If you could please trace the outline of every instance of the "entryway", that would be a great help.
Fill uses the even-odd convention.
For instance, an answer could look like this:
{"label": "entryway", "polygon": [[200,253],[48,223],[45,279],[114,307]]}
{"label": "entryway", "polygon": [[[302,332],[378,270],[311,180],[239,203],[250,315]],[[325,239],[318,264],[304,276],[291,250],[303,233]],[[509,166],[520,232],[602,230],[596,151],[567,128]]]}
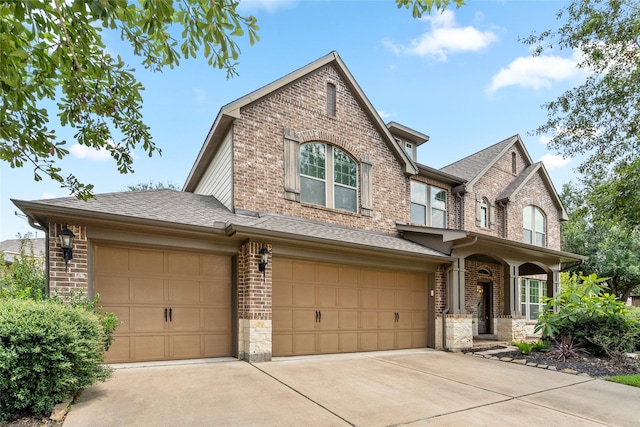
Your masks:
{"label": "entryway", "polygon": [[477,286],[478,297],[477,302],[478,330],[478,335],[491,334],[492,332],[492,289],[490,282],[479,282]]}

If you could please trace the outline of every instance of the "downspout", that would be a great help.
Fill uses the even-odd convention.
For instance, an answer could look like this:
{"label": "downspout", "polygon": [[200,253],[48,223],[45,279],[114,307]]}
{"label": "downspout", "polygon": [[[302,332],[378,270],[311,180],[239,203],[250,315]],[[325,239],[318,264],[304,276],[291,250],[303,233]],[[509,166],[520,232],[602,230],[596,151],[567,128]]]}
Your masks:
{"label": "downspout", "polygon": [[30,226],[36,229],[43,231],[45,234],[45,264],[46,262],[45,271],[45,292],[48,297],[50,290],[50,282],[49,278],[50,274],[49,259],[49,228],[35,222],[35,221],[31,216],[27,215],[27,219]]}
{"label": "downspout", "polygon": [[463,219],[464,221],[464,198],[460,192],[457,192],[456,195],[460,200],[460,209],[458,213],[459,217],[458,218],[458,222],[459,230],[463,230],[464,228]]}
{"label": "downspout", "polygon": [[476,243],[478,239],[478,237],[476,236],[474,236],[472,241],[470,242],[462,243],[457,245],[453,245],[451,249],[450,256],[453,252],[453,250],[463,247],[470,246]]}
{"label": "downspout", "polygon": [[448,351],[448,348],[446,344],[446,314],[448,314],[449,310],[448,306],[441,312],[442,316],[442,346],[445,351]]}
{"label": "downspout", "polygon": [[503,238],[507,239],[507,218],[506,205],[503,201],[499,201],[498,204],[503,210]]}

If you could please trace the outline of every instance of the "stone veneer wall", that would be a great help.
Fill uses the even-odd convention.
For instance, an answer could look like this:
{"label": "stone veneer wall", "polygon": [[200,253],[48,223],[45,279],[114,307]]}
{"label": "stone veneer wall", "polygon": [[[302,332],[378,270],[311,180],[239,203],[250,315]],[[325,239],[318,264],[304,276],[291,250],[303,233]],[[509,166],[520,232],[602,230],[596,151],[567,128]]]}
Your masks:
{"label": "stone veneer wall", "polygon": [[271,255],[271,246],[260,243],[248,241],[243,244],[238,259],[238,340],[238,358],[253,362],[271,361],[272,353],[272,278],[271,257],[264,276],[258,269],[260,258],[259,250],[263,247],[267,248]]}
{"label": "stone veneer wall", "polygon": [[[448,314],[445,316],[446,324],[446,349],[450,351],[457,352],[473,348],[472,321],[472,316],[465,314]],[[442,330],[442,316],[440,316],[440,330]],[[437,320],[435,325],[438,325]]]}
{"label": "stone veneer wall", "polygon": [[[63,299],[70,294],[79,292],[85,295],[89,295],[88,252],[88,243],[86,233],[86,227],[63,224],[49,223],[49,291],[50,295],[59,294]],[[65,264],[58,234],[65,226],[75,234],[73,249],[73,257],[68,264],[68,269],[65,268]]]}
{"label": "stone veneer wall", "polygon": [[504,315],[498,317],[497,328],[497,340],[511,342],[509,341],[523,341],[527,339],[527,329],[526,320],[521,316],[512,316]]}

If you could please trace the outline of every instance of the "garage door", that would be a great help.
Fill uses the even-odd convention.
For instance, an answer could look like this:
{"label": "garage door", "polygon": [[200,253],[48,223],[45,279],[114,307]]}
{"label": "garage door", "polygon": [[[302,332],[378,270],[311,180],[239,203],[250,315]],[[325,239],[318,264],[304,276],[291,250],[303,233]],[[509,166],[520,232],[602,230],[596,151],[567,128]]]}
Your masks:
{"label": "garage door", "polygon": [[95,291],[100,294],[100,305],[108,312],[114,312],[122,323],[114,335],[115,341],[105,356],[108,363],[225,356],[231,356],[231,262],[229,257],[207,254],[95,245],[93,254],[94,264],[93,276]]}
{"label": "garage door", "polygon": [[347,266],[335,264],[307,262],[285,259],[273,259],[273,356],[349,352],[426,347],[427,339],[426,323],[427,313],[427,274]]}

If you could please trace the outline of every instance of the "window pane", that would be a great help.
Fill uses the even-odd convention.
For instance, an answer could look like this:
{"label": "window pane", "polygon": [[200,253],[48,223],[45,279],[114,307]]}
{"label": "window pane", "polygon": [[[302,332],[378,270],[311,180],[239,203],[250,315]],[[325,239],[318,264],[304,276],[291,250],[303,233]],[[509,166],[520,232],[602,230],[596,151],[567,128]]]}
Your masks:
{"label": "window pane", "polygon": [[411,181],[411,202],[416,203],[427,206],[427,191],[426,193],[427,186],[424,184],[415,181]]}
{"label": "window pane", "polygon": [[414,203],[412,203],[411,206],[411,222],[414,223],[422,224],[426,224],[426,207],[422,205]]}
{"label": "window pane", "polygon": [[541,286],[541,295],[543,296],[547,296],[547,282],[543,281],[540,282]]}
{"label": "window pane", "polygon": [[532,231],[530,230],[524,229],[523,232],[523,239],[525,243],[533,244],[532,243]]}
{"label": "window pane", "polygon": [[539,282],[536,280],[531,280],[529,286],[529,302],[531,303],[535,303],[535,304],[539,303]]}
{"label": "window pane", "polygon": [[302,145],[300,149],[300,174],[322,179],[325,179],[326,169],[325,164],[326,148],[324,144],[314,143]]}
{"label": "window pane", "polygon": [[536,232],[544,233],[545,231],[545,218],[543,214],[538,208],[534,208],[535,212],[535,228]]}
{"label": "window pane", "polygon": [[431,207],[437,209],[441,210],[446,211],[446,195],[447,195],[446,191],[437,189],[432,187],[431,190]]}
{"label": "window pane", "polygon": [[303,176],[301,176],[301,201],[307,203],[319,205],[326,206],[326,199],[325,182],[323,181]]}
{"label": "window pane", "polygon": [[357,192],[355,189],[336,185],[334,187],[335,204],[335,208],[338,209],[350,211],[355,212],[357,211]]}
{"label": "window pane", "polygon": [[441,210],[436,209],[432,209],[432,227],[441,228],[446,228],[446,212]]}
{"label": "window pane", "polygon": [[539,316],[539,305],[537,304],[530,304],[530,309],[529,320],[537,320]]}
{"label": "window pane", "polygon": [[532,230],[533,228],[532,215],[532,206],[528,206],[523,209],[523,227],[528,230]]}
{"label": "window pane", "polygon": [[535,245],[537,246],[544,247],[546,246],[545,235],[542,233],[540,233],[536,232],[536,240]]}
{"label": "window pane", "polygon": [[526,280],[524,279],[522,279],[521,284],[521,291],[520,289],[521,301],[522,303],[526,303]]}
{"label": "window pane", "polygon": [[488,217],[486,202],[485,204],[483,200],[483,202],[480,208],[481,211],[480,224],[481,227],[487,227],[488,221],[487,219]]}
{"label": "window pane", "polygon": [[355,188],[357,187],[357,166],[354,160],[349,157],[346,153],[334,147],[334,179],[335,183],[344,185]]}
{"label": "window pane", "polygon": [[521,304],[521,314],[524,316],[528,315],[527,314],[527,310],[526,312],[527,305],[525,304]]}

